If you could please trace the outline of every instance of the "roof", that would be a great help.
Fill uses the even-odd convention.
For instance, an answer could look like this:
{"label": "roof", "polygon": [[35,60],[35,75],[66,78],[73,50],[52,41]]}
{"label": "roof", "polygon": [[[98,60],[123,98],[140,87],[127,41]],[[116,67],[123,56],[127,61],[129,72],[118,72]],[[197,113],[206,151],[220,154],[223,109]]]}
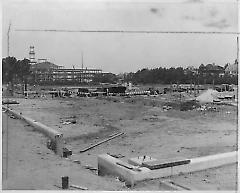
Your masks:
{"label": "roof", "polygon": [[206,66],[206,70],[211,71],[216,71],[223,70],[223,67],[217,65],[211,64],[207,64]]}
{"label": "roof", "polygon": [[217,73],[222,72],[224,72],[224,68],[220,66],[213,64],[207,64],[206,66],[202,65],[199,67],[199,71],[204,72],[209,72],[207,73],[213,72],[214,73],[219,72]]}
{"label": "roof", "polygon": [[50,62],[40,62],[42,63],[37,63],[32,65],[31,67],[37,69],[55,69],[61,67],[57,65]]}
{"label": "roof", "polygon": [[236,63],[228,65],[226,69],[225,70],[226,72],[230,72],[237,73],[238,71],[238,65],[239,64]]}

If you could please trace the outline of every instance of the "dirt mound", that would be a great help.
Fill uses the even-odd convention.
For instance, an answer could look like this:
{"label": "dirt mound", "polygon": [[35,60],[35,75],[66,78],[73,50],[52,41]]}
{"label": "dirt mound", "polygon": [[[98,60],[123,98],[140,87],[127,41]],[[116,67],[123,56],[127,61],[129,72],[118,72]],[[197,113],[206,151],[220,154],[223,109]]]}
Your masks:
{"label": "dirt mound", "polygon": [[197,101],[193,100],[189,101],[178,101],[170,102],[166,102],[165,105],[169,106],[176,110],[185,111],[192,110],[199,107],[200,106]]}
{"label": "dirt mound", "polygon": [[208,89],[208,90],[204,92],[195,99],[198,100],[200,102],[206,103],[209,102],[213,102],[214,99],[216,99],[216,94],[218,93],[217,91],[212,89]]}

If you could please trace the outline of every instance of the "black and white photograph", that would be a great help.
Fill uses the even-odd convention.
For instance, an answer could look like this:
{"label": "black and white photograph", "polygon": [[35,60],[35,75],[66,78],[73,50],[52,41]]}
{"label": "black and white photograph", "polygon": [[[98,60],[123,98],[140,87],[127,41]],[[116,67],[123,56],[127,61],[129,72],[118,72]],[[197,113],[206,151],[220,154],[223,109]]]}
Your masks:
{"label": "black and white photograph", "polygon": [[1,87],[2,109],[1,113],[2,165],[2,190],[107,191],[227,191],[235,192],[239,191],[238,156],[238,106],[239,20],[239,0],[2,0],[2,45]]}

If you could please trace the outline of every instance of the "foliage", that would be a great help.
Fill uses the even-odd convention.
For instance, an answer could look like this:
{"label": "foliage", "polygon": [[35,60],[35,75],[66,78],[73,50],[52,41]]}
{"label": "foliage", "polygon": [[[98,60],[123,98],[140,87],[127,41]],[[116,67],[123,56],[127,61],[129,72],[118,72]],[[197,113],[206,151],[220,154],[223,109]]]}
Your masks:
{"label": "foliage", "polygon": [[[195,72],[190,70],[184,69],[182,67],[174,68],[170,68],[168,69],[160,67],[161,68],[149,69],[145,68],[141,70],[139,70],[135,73],[124,74],[124,81],[136,83],[149,84],[154,84],[158,83],[165,84],[177,83],[182,84],[188,84],[192,83],[199,84],[237,84],[237,76],[231,76],[227,74],[219,75],[220,74],[224,72],[222,67],[210,65],[209,64],[205,66],[202,63],[197,70]],[[207,69],[210,68],[209,70]]]}
{"label": "foliage", "polygon": [[30,69],[30,65],[29,61],[30,62],[29,60],[24,58],[23,60],[19,60],[17,64],[17,70],[18,76],[21,82],[26,82],[28,78],[31,73]]}
{"label": "foliage", "polygon": [[21,83],[26,82],[29,77],[30,73],[30,64],[28,59],[18,60],[14,57],[7,57],[2,59],[2,74],[3,82],[5,83],[9,82],[13,84],[14,83]]}
{"label": "foliage", "polygon": [[116,75],[111,73],[106,73],[108,74],[96,74],[93,78],[93,82],[98,83],[114,83],[118,80],[117,79]]}
{"label": "foliage", "polygon": [[15,73],[17,66],[17,59],[14,57],[6,57],[8,58],[3,58],[2,61],[2,74],[3,82],[13,82],[14,76],[17,74]]}

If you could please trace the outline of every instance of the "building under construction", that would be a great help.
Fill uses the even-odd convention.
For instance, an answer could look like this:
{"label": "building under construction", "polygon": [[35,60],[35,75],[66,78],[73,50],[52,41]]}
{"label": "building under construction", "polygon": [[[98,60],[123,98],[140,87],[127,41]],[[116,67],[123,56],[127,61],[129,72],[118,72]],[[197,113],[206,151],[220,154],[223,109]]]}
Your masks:
{"label": "building under construction", "polygon": [[65,68],[62,66],[57,65],[50,62],[45,59],[38,59],[38,63],[35,59],[35,55],[34,46],[30,46],[29,58],[30,60],[31,66],[31,70],[33,73],[34,82],[38,83],[49,82],[71,82],[88,83],[92,81],[93,77],[97,74],[102,74],[102,70],[100,69],[91,69],[83,68],[83,67],[79,69],[71,68]]}

